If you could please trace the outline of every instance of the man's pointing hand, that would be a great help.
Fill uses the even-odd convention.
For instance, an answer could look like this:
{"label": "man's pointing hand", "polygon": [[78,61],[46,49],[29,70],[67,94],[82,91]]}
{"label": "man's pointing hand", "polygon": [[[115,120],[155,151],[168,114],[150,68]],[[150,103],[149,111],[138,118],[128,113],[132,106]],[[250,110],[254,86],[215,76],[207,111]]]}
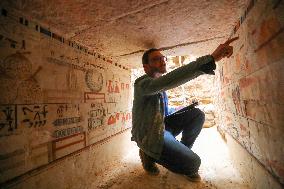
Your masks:
{"label": "man's pointing hand", "polygon": [[212,55],[215,61],[218,61],[225,57],[229,58],[233,53],[233,47],[229,44],[236,40],[240,38],[238,37],[234,37],[236,38],[228,39],[224,44],[220,44],[216,49],[211,55]]}

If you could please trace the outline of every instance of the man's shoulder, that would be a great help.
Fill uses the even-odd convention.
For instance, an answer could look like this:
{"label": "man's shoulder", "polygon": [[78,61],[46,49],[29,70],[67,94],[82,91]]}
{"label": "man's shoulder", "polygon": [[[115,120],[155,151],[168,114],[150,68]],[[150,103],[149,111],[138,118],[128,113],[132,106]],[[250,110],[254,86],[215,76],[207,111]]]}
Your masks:
{"label": "man's shoulder", "polygon": [[150,77],[146,74],[144,75],[143,75],[136,79],[134,83],[136,85],[140,83],[145,80],[151,79],[151,77]]}

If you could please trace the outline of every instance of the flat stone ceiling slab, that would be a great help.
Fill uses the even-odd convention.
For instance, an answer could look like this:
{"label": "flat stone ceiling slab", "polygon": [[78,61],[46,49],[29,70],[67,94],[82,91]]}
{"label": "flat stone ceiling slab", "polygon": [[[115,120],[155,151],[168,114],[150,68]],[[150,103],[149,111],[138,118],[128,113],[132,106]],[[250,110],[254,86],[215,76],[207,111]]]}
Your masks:
{"label": "flat stone ceiling slab", "polygon": [[130,0],[52,0],[48,1],[44,0],[21,0],[17,1],[1,1],[1,6],[12,8],[26,15],[58,32],[67,38],[74,40],[106,56],[110,56],[126,66],[135,67],[140,67],[142,51],[152,47],[168,49],[164,53],[168,55],[191,55],[198,56],[210,53],[219,43],[227,39],[240,15],[243,11],[249,0],[140,0],[138,1]]}

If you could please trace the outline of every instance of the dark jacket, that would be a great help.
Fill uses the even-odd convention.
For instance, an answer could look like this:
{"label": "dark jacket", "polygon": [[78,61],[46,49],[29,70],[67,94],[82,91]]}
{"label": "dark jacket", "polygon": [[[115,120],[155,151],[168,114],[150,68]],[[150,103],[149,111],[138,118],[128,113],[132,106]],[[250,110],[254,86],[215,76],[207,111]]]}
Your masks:
{"label": "dark jacket", "polygon": [[162,92],[176,87],[185,83],[190,80],[195,78],[205,73],[202,71],[202,65],[215,63],[213,57],[209,55],[198,58],[196,61],[195,61],[180,67],[158,78],[153,78],[147,75],[144,75],[137,79],[134,84],[134,96],[132,114],[132,140],[136,141],[138,146],[147,154],[155,159],[159,159],[162,151],[163,146],[164,126],[164,121],[165,113]]}

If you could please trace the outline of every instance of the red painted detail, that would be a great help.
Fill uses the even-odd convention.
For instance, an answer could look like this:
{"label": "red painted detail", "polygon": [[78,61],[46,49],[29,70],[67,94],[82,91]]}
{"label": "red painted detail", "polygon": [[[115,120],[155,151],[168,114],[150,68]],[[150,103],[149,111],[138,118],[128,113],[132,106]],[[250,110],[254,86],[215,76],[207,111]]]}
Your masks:
{"label": "red painted detail", "polygon": [[125,122],[126,120],[125,113],[123,113],[122,122]]}
{"label": "red painted detail", "polygon": [[116,120],[119,120],[120,118],[120,113],[116,113]]}
{"label": "red painted detail", "polygon": [[239,114],[243,115],[242,109],[241,106],[240,91],[238,85],[234,90],[233,88],[232,95],[233,101],[236,108],[236,112]]}
{"label": "red painted detail", "polygon": [[234,32],[235,34],[240,27],[240,19],[235,26],[234,28]]}
{"label": "red painted detail", "polygon": [[107,121],[108,125],[111,125],[116,123],[116,119],[112,114],[108,119],[108,123]]}
{"label": "red painted detail", "polygon": [[116,93],[120,93],[120,91],[116,80],[116,83],[114,91]]}
{"label": "red painted detail", "polygon": [[253,78],[242,78],[241,80],[240,78],[239,84],[241,89],[245,88],[253,84],[254,82],[255,84],[255,79]]}
{"label": "red painted detail", "polygon": [[[56,158],[56,151],[63,149],[76,144],[79,143],[83,142],[84,143],[84,147],[86,147],[86,132],[82,132],[80,133],[79,133],[69,136],[62,138],[57,139],[53,141],[52,142],[52,159],[55,160]],[[76,141],[74,141],[63,146],[57,147],[56,148],[56,143],[59,142],[78,136],[78,135],[82,135],[83,138],[80,139]]]}
{"label": "red painted detail", "polygon": [[106,90],[110,93],[113,93],[114,90],[112,85],[112,81],[110,79],[108,82],[108,90]]}
{"label": "red painted detail", "polygon": [[115,81],[115,85],[114,86],[114,82],[110,80],[109,79],[108,84],[107,89],[108,87],[107,91],[110,93],[120,93],[119,85],[117,81]]}

